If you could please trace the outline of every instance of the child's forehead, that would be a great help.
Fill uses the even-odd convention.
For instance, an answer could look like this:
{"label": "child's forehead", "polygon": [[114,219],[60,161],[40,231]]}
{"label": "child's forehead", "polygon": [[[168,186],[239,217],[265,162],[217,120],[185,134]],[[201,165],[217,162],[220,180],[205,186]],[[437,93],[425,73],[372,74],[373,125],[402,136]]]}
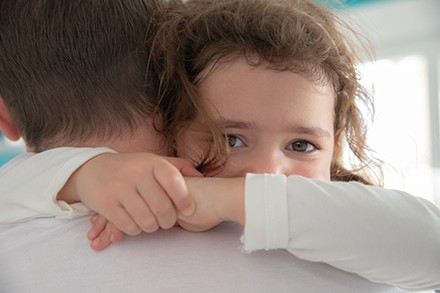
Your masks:
{"label": "child's forehead", "polygon": [[235,120],[245,118],[250,121],[255,118],[264,121],[273,121],[282,119],[291,121],[291,116],[304,118],[304,120],[315,119],[323,113],[329,117],[333,117],[334,109],[333,89],[328,85],[318,85],[301,75],[288,71],[281,72],[265,67],[254,67],[241,60],[213,71],[202,80],[199,87],[199,93],[204,104],[215,109],[214,113],[221,116],[228,115],[224,118]]}
{"label": "child's forehead", "polygon": [[[213,84],[221,82],[218,78],[218,73],[222,72],[224,77],[232,76],[234,72],[240,69],[247,68],[253,70],[261,70],[275,72],[290,72],[301,76],[308,81],[316,85],[315,89],[324,88],[328,95],[329,92],[334,98],[336,95],[333,84],[335,83],[331,79],[330,74],[325,71],[324,68],[315,68],[307,70],[300,68],[282,68],[282,65],[268,62],[263,60],[255,54],[251,56],[229,56],[232,58],[225,58],[211,61],[200,73],[196,78],[195,84],[200,88],[204,86],[208,83]],[[329,91],[328,88],[332,89]]]}

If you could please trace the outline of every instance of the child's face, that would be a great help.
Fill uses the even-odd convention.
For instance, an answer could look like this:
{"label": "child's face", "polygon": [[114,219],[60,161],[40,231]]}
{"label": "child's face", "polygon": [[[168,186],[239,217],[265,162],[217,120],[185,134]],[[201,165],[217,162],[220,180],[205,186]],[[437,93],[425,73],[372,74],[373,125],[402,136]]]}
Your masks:
{"label": "child's face", "polygon": [[[278,72],[262,67],[252,67],[243,60],[230,63],[211,72],[200,82],[199,93],[208,106],[214,108],[213,114],[216,122],[227,137],[230,148],[230,155],[225,167],[217,176],[224,177],[243,176],[247,173],[278,173],[288,175],[299,175],[311,178],[319,178],[325,180],[330,180],[330,169],[335,141],[333,128],[334,116],[334,94],[330,85],[319,85],[306,79],[300,75],[288,71]],[[185,139],[184,155],[194,157],[195,148],[190,146],[196,143],[197,138],[188,134]]]}

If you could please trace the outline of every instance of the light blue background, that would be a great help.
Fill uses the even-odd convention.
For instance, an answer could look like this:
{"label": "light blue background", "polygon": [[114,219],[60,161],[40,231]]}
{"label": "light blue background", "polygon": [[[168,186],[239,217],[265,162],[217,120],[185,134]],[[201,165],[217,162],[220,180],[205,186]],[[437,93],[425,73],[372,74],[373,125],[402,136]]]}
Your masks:
{"label": "light blue background", "polygon": [[20,145],[12,144],[7,141],[2,132],[0,132],[0,166],[4,165],[5,163],[11,159],[19,154],[24,152],[25,150],[24,146]]}
{"label": "light blue background", "polygon": [[[393,1],[391,0],[340,0],[341,3],[346,6],[352,6],[370,3],[382,1],[382,2],[387,1]],[[338,3],[337,5],[335,0],[316,0],[316,2],[331,6],[339,7],[340,6]],[[396,1],[402,1],[400,0],[393,0]]]}

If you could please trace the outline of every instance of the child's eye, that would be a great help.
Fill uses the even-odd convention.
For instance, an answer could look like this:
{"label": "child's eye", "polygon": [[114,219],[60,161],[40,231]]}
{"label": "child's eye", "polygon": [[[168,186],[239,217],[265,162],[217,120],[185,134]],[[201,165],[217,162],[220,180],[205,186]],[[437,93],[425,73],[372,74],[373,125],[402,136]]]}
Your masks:
{"label": "child's eye", "polygon": [[242,139],[235,135],[231,135],[229,134],[225,136],[227,137],[229,147],[234,148],[238,148],[246,146]]}
{"label": "child's eye", "polygon": [[286,148],[287,149],[293,151],[305,153],[308,153],[316,150],[317,148],[315,145],[309,142],[304,140],[299,140],[301,141],[296,141],[289,144]]}

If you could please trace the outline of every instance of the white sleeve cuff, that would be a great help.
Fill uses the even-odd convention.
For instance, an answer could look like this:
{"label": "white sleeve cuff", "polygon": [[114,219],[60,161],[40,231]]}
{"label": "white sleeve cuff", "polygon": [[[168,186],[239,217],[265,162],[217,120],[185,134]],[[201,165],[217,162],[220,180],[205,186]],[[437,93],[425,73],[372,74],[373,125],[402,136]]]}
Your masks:
{"label": "white sleeve cuff", "polygon": [[88,161],[97,156],[104,153],[116,153],[114,150],[103,147],[98,148],[59,148],[67,151],[70,157],[62,166],[50,182],[44,194],[51,194],[53,206],[56,211],[56,217],[61,218],[71,218],[92,212],[87,207],[82,204],[74,204],[70,205],[63,201],[57,199],[58,193],[63,187],[72,174],[80,167]]}
{"label": "white sleeve cuff", "polygon": [[78,208],[70,206],[66,202],[56,200],[57,195],[68,179],[79,167],[92,158],[103,153],[113,153],[116,151],[106,148],[71,148],[70,147],[53,149],[36,154],[30,153],[23,154],[15,158],[0,168],[0,223],[8,223],[24,221],[36,218],[45,217],[53,217],[70,218],[76,215],[82,215],[87,212],[84,207]]}
{"label": "white sleeve cuff", "polygon": [[266,174],[263,175],[247,174],[245,184],[245,225],[243,241],[245,251],[251,251],[263,249],[267,250],[272,249],[286,249],[288,244],[288,213],[286,187],[286,176],[282,175]]}

